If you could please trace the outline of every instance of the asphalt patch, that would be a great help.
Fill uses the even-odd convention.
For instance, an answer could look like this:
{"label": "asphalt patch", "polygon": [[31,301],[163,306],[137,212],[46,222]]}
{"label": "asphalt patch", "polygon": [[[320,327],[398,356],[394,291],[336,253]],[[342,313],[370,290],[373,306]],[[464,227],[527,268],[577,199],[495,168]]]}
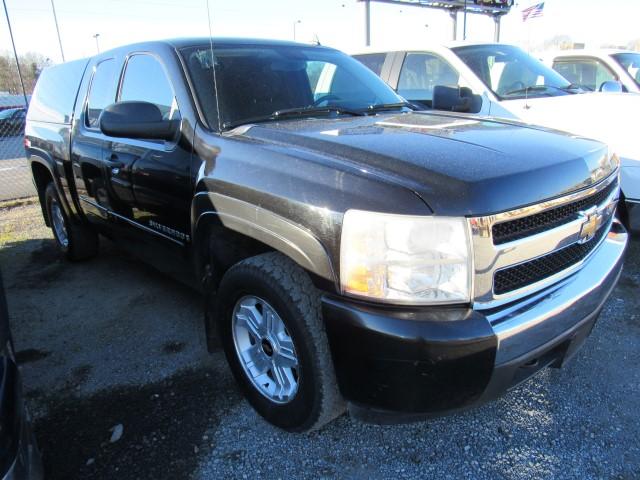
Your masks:
{"label": "asphalt patch", "polygon": [[[160,382],[137,386],[118,387],[107,391],[101,391],[90,397],[57,396],[48,400],[48,413],[36,421],[35,430],[44,458],[45,471],[47,479],[73,479],[77,478],[110,479],[118,477],[129,478],[189,478],[197,469],[201,455],[205,455],[215,447],[205,433],[215,427],[228,410],[239,402],[241,397],[230,377],[216,378],[214,371],[206,369],[182,371]],[[112,431],[119,424],[123,426],[123,436],[115,443],[110,442]]]}

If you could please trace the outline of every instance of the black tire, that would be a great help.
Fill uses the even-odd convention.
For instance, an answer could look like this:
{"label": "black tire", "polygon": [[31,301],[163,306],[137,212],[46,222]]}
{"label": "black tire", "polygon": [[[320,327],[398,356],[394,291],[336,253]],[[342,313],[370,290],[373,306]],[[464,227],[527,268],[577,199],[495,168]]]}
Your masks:
{"label": "black tire", "polygon": [[[216,319],[224,350],[231,369],[246,397],[255,410],[268,421],[274,425],[288,431],[306,431],[318,429],[344,412],[346,407],[338,389],[332,360],[321,314],[320,296],[305,271],[283,254],[271,252],[244,260],[235,265],[224,275],[217,293]],[[293,398],[286,403],[276,403],[260,393],[246,374],[236,352],[232,330],[232,316],[237,301],[248,294],[263,299],[273,307],[282,320],[294,344],[299,363],[298,388]]]}
{"label": "black tire", "polygon": [[[71,222],[61,205],[60,200],[55,186],[52,181],[46,186],[45,193],[46,211],[56,244],[60,250],[69,260],[76,261],[88,259],[97,255],[99,246],[98,234],[88,227]],[[60,237],[54,226],[54,208],[58,206],[67,236],[66,242]]]}

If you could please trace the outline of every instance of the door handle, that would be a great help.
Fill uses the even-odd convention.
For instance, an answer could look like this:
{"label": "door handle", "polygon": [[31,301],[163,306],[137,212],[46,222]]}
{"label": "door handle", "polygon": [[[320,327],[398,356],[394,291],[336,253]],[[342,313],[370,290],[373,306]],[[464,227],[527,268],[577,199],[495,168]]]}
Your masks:
{"label": "door handle", "polygon": [[106,163],[111,167],[116,168],[121,168],[125,165],[120,161],[119,162],[119,158],[117,154],[112,154],[106,159]]}
{"label": "door handle", "polygon": [[114,153],[113,153],[104,161],[111,170],[111,175],[114,176],[120,175],[119,174],[121,170],[124,166],[124,164],[118,160],[118,155]]}

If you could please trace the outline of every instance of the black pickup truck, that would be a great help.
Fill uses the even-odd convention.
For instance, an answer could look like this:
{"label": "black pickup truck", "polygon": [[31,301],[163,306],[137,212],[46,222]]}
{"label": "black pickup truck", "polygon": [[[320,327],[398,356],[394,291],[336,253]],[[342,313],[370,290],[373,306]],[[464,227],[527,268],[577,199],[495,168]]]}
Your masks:
{"label": "black pickup truck", "polygon": [[114,49],[92,58],[52,67],[42,72],[27,115],[25,145],[45,218],[61,250],[74,261],[97,254],[99,233],[201,289],[206,300],[205,324],[210,350],[220,341],[236,378],[253,407],[271,423],[294,432],[318,428],[348,408],[353,416],[370,421],[406,421],[475,405],[495,397],[547,366],[561,366],[585,340],[620,273],[628,235],[613,216],[619,193],[619,160],[601,143],[544,129],[461,114],[416,112],[361,63],[331,48],[275,41],[203,38],[145,43]]}

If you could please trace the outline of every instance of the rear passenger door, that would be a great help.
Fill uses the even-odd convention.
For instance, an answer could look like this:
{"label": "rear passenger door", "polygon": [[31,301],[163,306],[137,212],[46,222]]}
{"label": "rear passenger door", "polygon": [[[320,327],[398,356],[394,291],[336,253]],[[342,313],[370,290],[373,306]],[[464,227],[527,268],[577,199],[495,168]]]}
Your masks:
{"label": "rear passenger door", "polygon": [[[109,172],[109,182],[114,199],[122,209],[117,211],[131,227],[148,235],[164,238],[183,245],[190,240],[190,206],[193,193],[190,174],[191,144],[183,139],[179,132],[173,141],[118,138],[105,137],[104,162]],[[142,101],[155,104],[166,119],[173,120],[180,119],[180,112],[172,84],[160,58],[150,53],[133,53],[126,60],[118,94],[117,101]]]}
{"label": "rear passenger door", "polygon": [[80,92],[89,92],[77,101],[76,116],[77,120],[73,128],[71,151],[72,166],[74,181],[80,202],[80,206],[89,221],[101,227],[108,228],[110,223],[108,213],[116,208],[109,188],[108,179],[109,172],[104,164],[104,137],[99,128],[98,119],[103,109],[115,101],[120,64],[117,58],[101,58],[91,66],[91,74],[86,76]]}
{"label": "rear passenger door", "polygon": [[566,57],[554,60],[553,65],[553,69],[559,73],[570,82],[592,91],[598,91],[601,85],[607,81],[619,81],[617,75],[602,61],[593,57]]}
{"label": "rear passenger door", "polygon": [[389,76],[394,59],[396,53],[370,53],[366,54],[354,55],[354,58],[361,62],[364,65],[371,70],[383,80],[388,83]]}
{"label": "rear passenger door", "polygon": [[397,77],[397,82],[394,87],[398,94],[410,101],[431,108],[434,87],[438,85],[456,87],[460,85],[460,74],[448,62],[436,54],[419,52],[408,52],[405,57]]}

